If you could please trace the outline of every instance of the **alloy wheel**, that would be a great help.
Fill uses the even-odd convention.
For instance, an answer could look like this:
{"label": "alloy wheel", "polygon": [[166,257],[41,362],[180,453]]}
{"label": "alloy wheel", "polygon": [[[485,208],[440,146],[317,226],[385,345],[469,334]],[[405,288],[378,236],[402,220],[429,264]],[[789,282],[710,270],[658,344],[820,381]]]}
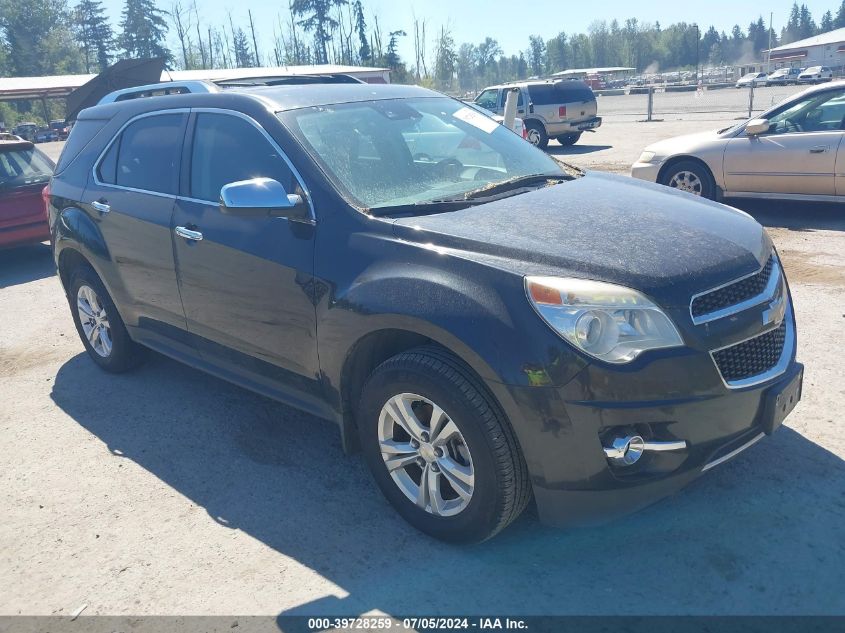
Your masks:
{"label": "alloy wheel", "polygon": [[90,286],[82,284],[79,288],[77,294],[77,309],[82,330],[94,352],[105,359],[112,353],[112,336],[108,316],[102,302],[94,290]]}
{"label": "alloy wheel", "polygon": [[693,172],[689,171],[678,171],[669,181],[669,186],[696,195],[701,196],[703,191],[703,183],[699,176]]}
{"label": "alloy wheel", "polygon": [[378,432],[379,450],[392,480],[408,499],[427,512],[436,516],[453,516],[464,510],[472,498],[475,482],[473,462],[466,441],[456,424],[442,408],[427,398],[412,393],[402,393],[392,397],[384,404],[379,415]]}
{"label": "alloy wheel", "polygon": [[540,134],[538,130],[532,128],[528,130],[527,136],[527,140],[533,145],[538,146],[540,142]]}

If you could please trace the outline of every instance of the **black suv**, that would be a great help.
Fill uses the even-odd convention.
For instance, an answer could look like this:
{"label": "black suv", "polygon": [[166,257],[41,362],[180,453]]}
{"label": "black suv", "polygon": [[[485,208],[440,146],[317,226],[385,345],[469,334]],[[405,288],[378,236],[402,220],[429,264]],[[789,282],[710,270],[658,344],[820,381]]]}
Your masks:
{"label": "black suv", "polygon": [[56,264],[81,340],[94,362],[110,372],[131,369],[152,349],[338,424],[346,451],[361,449],[386,499],[414,526],[439,538],[465,542],[485,539],[508,525],[534,497],[542,519],[557,524],[604,518],[651,504],[775,430],[800,397],[802,366],[795,361],[795,325],[787,283],[771,241],[760,225],[742,212],[663,187],[562,166],[505,128],[459,101],[415,86],[338,84],[274,86],[143,98],[89,108],[79,115],[50,186],[50,219]]}

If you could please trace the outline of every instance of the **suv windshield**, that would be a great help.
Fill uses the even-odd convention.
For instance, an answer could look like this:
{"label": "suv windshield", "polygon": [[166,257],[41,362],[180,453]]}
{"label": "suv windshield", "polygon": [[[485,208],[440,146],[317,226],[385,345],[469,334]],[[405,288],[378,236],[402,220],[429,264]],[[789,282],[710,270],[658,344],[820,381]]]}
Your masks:
{"label": "suv windshield", "polygon": [[[558,163],[495,121],[460,102],[446,97],[421,98],[376,101],[313,107],[279,113],[279,117],[295,135],[350,203],[362,209],[371,210],[417,205],[422,206],[476,197],[479,190],[495,190],[499,194],[511,181],[513,189],[525,187],[527,176],[548,176],[550,180],[569,178]],[[541,186],[544,180],[539,177],[535,186]]]}
{"label": "suv windshield", "polygon": [[30,147],[3,150],[0,147],[0,188],[10,188],[45,182],[49,179],[52,173],[52,167],[44,155],[34,148]]}

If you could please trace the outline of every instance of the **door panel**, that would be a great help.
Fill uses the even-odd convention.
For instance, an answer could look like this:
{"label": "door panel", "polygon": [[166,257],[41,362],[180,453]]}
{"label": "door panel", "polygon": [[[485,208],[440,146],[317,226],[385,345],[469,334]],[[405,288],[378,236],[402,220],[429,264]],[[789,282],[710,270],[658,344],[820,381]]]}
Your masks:
{"label": "door panel", "polygon": [[128,326],[145,330],[152,336],[178,337],[185,329],[185,320],[178,288],[170,229],[179,171],[179,157],[187,117],[187,113],[167,113],[140,118],[128,125],[107,150],[96,169],[96,176],[85,190],[82,201],[90,216],[98,223],[114,265],[105,270],[105,280]]}
{"label": "door panel", "polygon": [[272,388],[291,387],[299,391],[314,391],[319,371],[312,286],[315,226],[271,217],[240,217],[222,213],[217,201],[222,185],[255,177],[275,178],[290,192],[295,191],[295,181],[276,144],[271,143],[253,123],[232,114],[199,112],[192,124],[190,198],[177,200],[172,228],[181,227],[202,234],[201,242],[173,235],[181,293],[188,327],[207,361]]}
{"label": "door panel", "polygon": [[809,94],[788,102],[768,115],[769,131],[759,136],[746,136],[744,132],[728,142],[724,158],[724,172],[727,191],[740,192],[818,195],[834,195],[836,191],[835,174],[837,154],[842,139],[845,120],[845,90],[839,88]]}
{"label": "door panel", "polygon": [[728,142],[724,159],[726,190],[740,192],[833,195],[835,191],[834,176],[837,152],[842,136],[841,131],[768,135],[734,138]]}

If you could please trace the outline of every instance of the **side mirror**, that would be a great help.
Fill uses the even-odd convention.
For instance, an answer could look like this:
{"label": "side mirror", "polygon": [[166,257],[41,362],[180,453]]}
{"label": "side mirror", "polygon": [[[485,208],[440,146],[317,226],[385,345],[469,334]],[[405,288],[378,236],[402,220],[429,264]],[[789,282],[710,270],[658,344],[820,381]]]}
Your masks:
{"label": "side mirror", "polygon": [[755,136],[763,134],[769,131],[770,127],[770,122],[765,119],[753,119],[746,124],[745,132],[749,136]]}
{"label": "side mirror", "polygon": [[220,193],[220,204],[221,212],[225,214],[246,217],[283,217],[298,221],[311,221],[309,207],[300,195],[287,193],[283,185],[274,179],[266,178],[255,178],[248,180],[233,182],[223,186]]}

